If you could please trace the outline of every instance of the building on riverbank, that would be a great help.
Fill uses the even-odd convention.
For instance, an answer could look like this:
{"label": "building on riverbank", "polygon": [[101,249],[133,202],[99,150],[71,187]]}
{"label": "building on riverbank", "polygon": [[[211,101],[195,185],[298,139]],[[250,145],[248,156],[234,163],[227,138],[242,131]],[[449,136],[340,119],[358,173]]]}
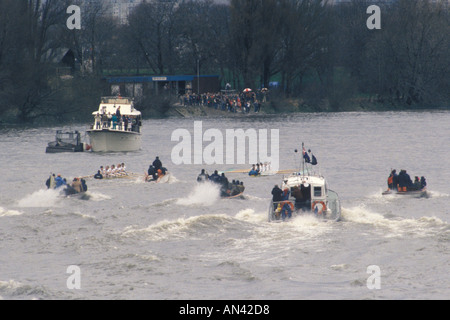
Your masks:
{"label": "building on riverbank", "polygon": [[115,95],[119,94],[139,98],[146,92],[150,92],[157,95],[164,93],[177,96],[189,93],[195,93],[199,94],[207,92],[216,92],[220,91],[220,81],[218,75],[174,75],[170,76],[164,75],[158,76],[115,76],[105,77],[111,89],[111,94]]}

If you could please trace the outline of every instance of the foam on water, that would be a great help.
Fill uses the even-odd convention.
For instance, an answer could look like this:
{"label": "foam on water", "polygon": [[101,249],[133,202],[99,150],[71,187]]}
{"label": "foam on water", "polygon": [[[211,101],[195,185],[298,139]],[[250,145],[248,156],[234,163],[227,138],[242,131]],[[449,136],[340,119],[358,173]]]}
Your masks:
{"label": "foam on water", "polygon": [[448,230],[449,227],[447,223],[436,217],[422,217],[417,219],[396,217],[386,217],[379,213],[373,212],[368,209],[363,205],[351,208],[343,208],[342,213],[343,221],[350,222],[372,226],[379,230],[381,230],[385,233],[385,237],[395,237],[402,236],[406,234],[414,235],[416,237],[423,237],[432,235],[437,231]]}
{"label": "foam on water", "polygon": [[[38,299],[35,297],[44,297],[48,296],[48,292],[43,288],[29,285],[13,280],[7,281],[0,281],[0,294],[1,294],[4,294],[9,297],[22,297],[33,300]],[[2,296],[0,295],[0,300]]]}
{"label": "foam on water", "polygon": [[111,200],[112,198],[111,196],[103,194],[98,192],[94,192],[88,191],[86,194],[88,195],[89,199],[90,200],[98,202],[107,200]]}
{"label": "foam on water", "polygon": [[23,214],[22,212],[14,210],[8,210],[1,207],[0,208],[0,217],[1,217],[18,216]]}
{"label": "foam on water", "polygon": [[60,203],[61,197],[60,190],[46,189],[42,189],[31,194],[26,196],[18,201],[18,206],[22,208],[38,208],[57,207],[61,205]]}
{"label": "foam on water", "polygon": [[262,223],[267,221],[267,214],[265,213],[256,213],[254,209],[249,208],[240,211],[236,214],[235,218],[239,220],[245,221],[253,223]]}
{"label": "foam on water", "polygon": [[129,226],[122,232],[122,236],[127,237],[135,237],[144,238],[150,241],[158,241],[180,239],[184,239],[189,238],[190,240],[204,238],[209,234],[218,232],[224,227],[222,226],[233,219],[225,215],[216,214],[214,215],[204,215],[187,218],[181,218],[174,220],[164,220],[144,228],[140,228],[135,226]]}
{"label": "foam on water", "polygon": [[184,206],[211,206],[220,199],[220,190],[218,186],[212,183],[207,182],[199,184],[193,190],[190,195],[185,198],[181,198],[177,200],[176,204]]}

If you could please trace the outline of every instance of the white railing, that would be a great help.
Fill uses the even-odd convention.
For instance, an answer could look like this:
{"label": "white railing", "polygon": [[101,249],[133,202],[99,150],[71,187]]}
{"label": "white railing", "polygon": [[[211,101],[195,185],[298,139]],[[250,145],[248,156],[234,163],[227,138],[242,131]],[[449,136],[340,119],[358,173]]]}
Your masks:
{"label": "white railing", "polygon": [[128,132],[140,132],[140,126],[136,123],[130,123],[126,124],[122,121],[118,122],[110,121],[102,121],[96,120],[92,127],[93,130],[104,130],[104,129],[113,131]]}

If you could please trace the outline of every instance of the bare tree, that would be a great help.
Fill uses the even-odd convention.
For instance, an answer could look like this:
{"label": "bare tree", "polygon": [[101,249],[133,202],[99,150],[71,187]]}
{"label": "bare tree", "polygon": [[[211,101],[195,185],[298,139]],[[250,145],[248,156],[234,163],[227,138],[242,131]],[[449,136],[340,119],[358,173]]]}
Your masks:
{"label": "bare tree", "polygon": [[49,83],[49,73],[48,64],[54,56],[55,46],[54,37],[58,34],[65,22],[66,2],[53,0],[43,1],[39,0],[17,1],[2,0],[0,4],[2,15],[0,37],[2,44],[0,51],[0,83],[4,84],[0,89],[0,96],[10,103],[11,107],[19,119],[26,122],[49,114],[47,101],[51,100],[52,92]]}
{"label": "bare tree", "polygon": [[286,0],[283,7],[284,13],[284,22],[281,34],[282,40],[282,45],[281,56],[282,66],[281,71],[284,90],[288,94],[292,93],[294,82],[297,79],[301,82],[303,76],[308,69],[315,67],[322,56],[327,49],[324,39],[326,39],[328,30],[327,19],[326,2],[319,0]]}
{"label": "bare tree", "polygon": [[166,55],[170,50],[169,48],[173,47],[172,36],[170,32],[173,21],[172,18],[174,13],[176,2],[172,1],[156,1],[148,3],[143,3],[136,7],[130,16],[127,34],[132,42],[136,44],[143,56],[148,67],[156,74],[164,74],[166,69]]}
{"label": "bare tree", "polygon": [[384,16],[384,27],[368,48],[367,55],[367,70],[366,75],[375,85],[376,91],[396,103],[424,106],[430,104],[438,104],[449,100],[449,69],[450,44],[448,34],[450,34],[449,13],[444,1],[435,2],[428,0],[399,0]]}

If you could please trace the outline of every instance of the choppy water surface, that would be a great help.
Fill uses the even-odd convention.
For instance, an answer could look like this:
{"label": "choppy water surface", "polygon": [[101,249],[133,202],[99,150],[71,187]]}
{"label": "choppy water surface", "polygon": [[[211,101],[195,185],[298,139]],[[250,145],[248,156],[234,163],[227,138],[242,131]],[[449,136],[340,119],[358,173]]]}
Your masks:
{"label": "choppy water surface", "polygon": [[[193,133],[194,119],[176,119],[144,121],[143,151],[123,154],[45,154],[45,144],[53,139],[56,128],[0,130],[1,191],[0,196],[0,297],[4,299],[351,299],[447,299],[450,294],[449,263],[450,137],[450,112],[417,112],[413,113],[367,113],[315,114],[219,119],[203,119],[203,129],[216,128],[225,134],[225,129],[280,129],[280,165],[283,170],[298,166],[294,151],[304,142],[318,158],[321,173],[328,179],[329,187],[339,193],[342,200],[343,218],[341,222],[324,222],[311,217],[300,217],[285,223],[267,223],[267,212],[272,187],[282,181],[280,176],[250,178],[244,174],[229,174],[228,178],[243,180],[246,186],[246,199],[220,200],[217,189],[197,185],[195,180],[200,170],[245,169],[247,165],[172,165],[170,152],[177,143],[170,140],[174,129],[184,128]],[[143,174],[157,154],[173,175],[172,183],[156,185],[143,182],[141,178],[103,181],[88,180],[88,199],[62,198],[56,191],[46,190],[44,183],[51,171],[69,178],[94,174],[99,166],[125,162],[129,171]],[[431,197],[416,199],[380,196],[391,168],[406,169],[413,176],[426,176]],[[379,266],[381,273],[380,289],[370,290],[367,286],[367,268],[373,265]],[[81,289],[69,290],[67,267],[77,265],[81,271]],[[69,129],[86,130],[86,126],[77,126]]]}

